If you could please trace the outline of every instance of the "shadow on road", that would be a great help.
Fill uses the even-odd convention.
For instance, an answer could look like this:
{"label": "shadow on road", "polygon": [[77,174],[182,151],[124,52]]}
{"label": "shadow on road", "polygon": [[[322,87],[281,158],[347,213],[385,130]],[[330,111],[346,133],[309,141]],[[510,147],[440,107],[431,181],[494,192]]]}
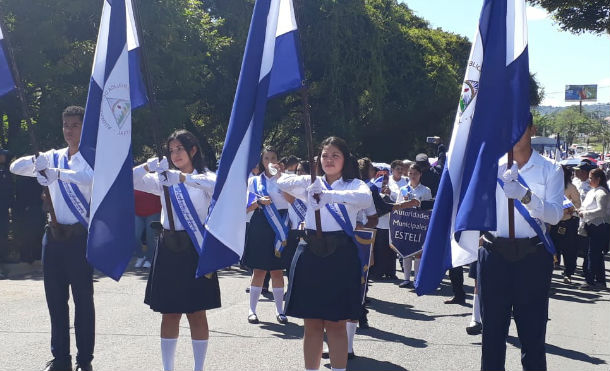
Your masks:
{"label": "shadow on road", "polygon": [[[355,359],[348,361],[348,365],[347,370],[350,371],[408,371],[405,368],[387,361],[383,361],[377,360],[370,358],[357,356]],[[323,366],[328,369],[330,369],[330,363]]]}
{"label": "shadow on road", "polygon": [[294,323],[290,322],[284,325],[278,323],[268,322],[260,322],[260,328],[271,332],[271,335],[277,337],[281,339],[301,339],[303,336],[303,327]]}
{"label": "shadow on road", "polygon": [[[414,309],[414,306],[409,304],[397,303],[387,301],[376,298],[370,298],[370,303],[366,306],[370,309],[380,313],[396,317],[420,321],[433,321],[437,318],[446,317],[463,317],[470,316],[472,313],[465,313],[430,315],[426,314],[427,312]],[[471,308],[472,304],[465,304],[457,307]]]}
{"label": "shadow on road", "polygon": [[413,338],[404,336],[396,333],[390,332],[385,331],[377,328],[370,328],[366,330],[358,330],[357,334],[362,337],[366,336],[386,342],[400,343],[414,348],[425,348],[428,346],[426,341],[422,339]]}
{"label": "shadow on road", "polygon": [[[606,364],[605,360],[595,357],[589,355],[578,351],[567,349],[547,343],[546,346],[546,351],[548,354],[552,354],[564,357],[572,360],[576,360],[596,365]],[[516,347],[521,348],[520,340],[517,337],[509,335],[507,339],[508,343]]]}

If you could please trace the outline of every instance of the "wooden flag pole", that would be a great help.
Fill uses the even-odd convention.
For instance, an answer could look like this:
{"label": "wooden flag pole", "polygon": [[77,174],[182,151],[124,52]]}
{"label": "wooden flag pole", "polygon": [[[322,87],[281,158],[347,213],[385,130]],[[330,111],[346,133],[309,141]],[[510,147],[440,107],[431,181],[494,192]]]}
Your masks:
{"label": "wooden flag pole", "polygon": [[[8,49],[9,61],[10,65],[16,85],[16,89],[21,108],[23,119],[25,120],[31,146],[37,157],[41,155],[33,128],[31,116],[27,105],[23,86],[17,66],[11,43],[10,42],[9,37],[2,21],[0,19],[0,28],[3,30],[5,43]],[[57,224],[57,220],[54,208],[48,187],[44,186],[43,189],[43,193],[50,217],[52,226]],[[46,176],[44,170],[39,173],[44,176]]]}
{"label": "wooden flag pole", "polygon": [[[309,91],[306,86],[302,91],[303,112],[305,128],[305,136],[308,153],[308,158],[310,165],[311,180],[312,184],[315,182],[317,175],[317,162],[314,156],[314,152],[312,130],[310,114],[310,108],[308,100],[309,96]],[[322,239],[321,217],[320,210],[315,210],[316,233],[316,237]]]}
{"label": "wooden flag pole", "polygon": [[[138,0],[132,0],[132,7],[136,21],[136,28],[139,42],[142,55],[141,62],[142,71],[144,75],[147,92],[149,100],[150,108],[153,114],[152,117],[153,124],[152,126],[153,140],[155,143],[155,148],[160,162],[163,157],[163,150],[159,140],[158,139],[158,132],[161,126],[159,117],[158,104],[156,100],[156,94],[153,87],[151,74],[148,68],[147,57],[145,50],[142,30],[141,25],[141,20]],[[175,228],[172,205],[169,190],[167,186],[163,186],[163,192],[170,230],[174,232]]]}
{"label": "wooden flag pole", "polygon": [[[509,238],[514,239],[515,237],[515,232],[514,209],[514,199],[509,198],[508,201],[508,216],[509,234]],[[511,168],[512,168],[513,160],[513,149],[511,148],[512,149],[508,152],[507,165],[507,170]]]}

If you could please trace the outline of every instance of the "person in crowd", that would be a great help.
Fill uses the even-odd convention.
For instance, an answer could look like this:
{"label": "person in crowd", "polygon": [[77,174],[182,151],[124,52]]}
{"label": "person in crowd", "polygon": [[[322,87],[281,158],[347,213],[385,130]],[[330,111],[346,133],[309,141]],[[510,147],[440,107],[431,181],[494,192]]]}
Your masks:
{"label": "person in crowd", "polygon": [[563,255],[564,268],[563,279],[565,284],[570,284],[576,267],[577,253],[577,236],[579,220],[576,210],[580,209],[581,203],[579,192],[572,182],[572,171],[564,165],[562,168],[564,175],[564,193],[563,216],[560,222],[556,225],[551,227],[551,236],[556,249],[556,255],[557,259],[556,266],[561,262],[561,256]]}
{"label": "person in crowd", "polygon": [[93,176],[93,171],[79,152],[80,137],[85,109],[77,106],[69,106],[62,113],[63,136],[68,148],[52,149],[37,156],[27,156],[19,158],[11,164],[10,171],[17,175],[35,177],[42,186],[48,187],[57,223],[52,222],[47,225],[42,243],[43,247],[43,275],[46,298],[51,321],[51,350],[54,358],[46,364],[45,371],[59,371],[72,370],[70,350],[69,291],[71,287],[75,310],[75,323],[76,343],[78,352],[76,356],[76,370],[90,371],[93,358],[95,335],[95,313],[93,295],[93,269],[86,260],[86,250],[89,206]]}
{"label": "person in crowd", "polygon": [[[181,318],[185,313],[189,323],[194,360],[194,371],[203,371],[209,337],[209,329],[206,311],[221,307],[220,291],[217,273],[196,278],[196,273],[199,257],[199,251],[203,248],[197,241],[202,240],[204,224],[217,177],[210,169],[211,164],[206,164],[198,139],[190,132],[185,130],[177,130],[167,138],[168,160],[165,156],[160,162],[158,157],[152,158],[145,163],[135,167],[133,171],[135,189],[158,196],[163,195],[163,186],[167,187],[170,194],[174,230],[170,229],[168,209],[171,206],[165,204],[165,198],[161,197],[162,210],[161,215],[162,230],[149,275],[144,302],[154,311],[162,314],[161,323],[161,352],[164,371],[173,371]],[[186,223],[188,219],[195,223]]]}
{"label": "person in crowd", "polygon": [[589,179],[591,187],[585,198],[579,211],[579,215],[583,221],[589,238],[589,246],[587,252],[587,260],[588,264],[585,278],[587,282],[579,287],[586,290],[598,289],[607,287],[605,275],[605,271],[603,255],[603,251],[608,249],[609,237],[610,208],[609,201],[607,180],[604,172],[601,169],[597,168],[590,171]]}
{"label": "person in crowd", "polygon": [[[135,230],[137,245],[136,252],[138,256],[134,265],[135,268],[143,268],[148,269],[152,266],[152,261],[156,247],[156,243],[158,236],[158,231],[153,227],[153,223],[160,221],[161,204],[159,196],[149,193],[135,190]],[[146,239],[146,249],[144,250],[141,242],[143,233],[145,233]]]}
{"label": "person in crowd", "polygon": [[293,155],[292,155],[285,157],[280,160],[281,163],[284,164],[284,167],[286,174],[296,174],[296,171],[301,160],[297,157]]}
{"label": "person in crowd", "polygon": [[9,221],[9,210],[14,206],[15,195],[14,180],[8,168],[10,160],[10,151],[0,148],[0,260],[8,255],[8,243]]}
{"label": "person in crowd", "polygon": [[391,162],[391,176],[388,181],[388,186],[392,192],[398,196],[399,190],[403,187],[407,185],[408,181],[403,177],[403,173],[404,167],[402,160],[395,160]]}
{"label": "person in crowd", "polygon": [[414,164],[414,162],[410,160],[406,159],[402,161],[403,163],[403,177],[408,183],[408,172],[410,168],[410,166]]}
{"label": "person in crowd", "polygon": [[[400,188],[395,209],[410,208],[420,208],[422,204],[422,201],[427,201],[432,199],[431,190],[420,182],[422,172],[422,168],[417,164],[413,164],[410,168],[408,175],[409,179],[409,184]],[[404,258],[402,262],[405,279],[398,287],[405,288],[412,287],[410,279],[413,264],[414,277],[417,277],[417,275],[421,258],[421,252],[413,256]]]}
{"label": "person in crowd", "polygon": [[45,225],[47,222],[46,213],[43,208],[42,186],[38,183],[36,178],[28,177],[16,177],[16,183],[15,202],[14,206],[11,210],[12,224],[11,226],[14,234],[14,240],[20,252],[21,262],[32,263],[42,257],[41,241],[45,231]]}
{"label": "person in crowd", "polygon": [[[347,342],[346,320],[359,318],[361,310],[361,285],[360,262],[354,240],[357,213],[371,204],[371,194],[368,186],[358,178],[358,165],[343,139],[331,136],[321,143],[317,166],[317,174],[321,175],[312,183],[309,176],[283,175],[278,179],[278,186],[283,190],[293,195],[307,195],[307,212],[306,216],[307,236],[307,244],[299,246],[293,262],[294,270],[288,293],[286,308],[287,315],[304,319],[304,346],[305,368],[309,370],[319,370],[323,347],[324,330],[326,330],[332,370],[345,371],[347,362]],[[315,210],[320,210],[321,219],[322,239],[316,238]]]}
{"label": "person in crowd", "polygon": [[309,161],[300,161],[296,169],[296,174],[299,175],[305,175],[310,174],[310,166]]}
{"label": "person in crowd", "polygon": [[[574,177],[572,181],[579,193],[582,205],[586,196],[591,189],[589,178],[589,172],[596,167],[588,160],[586,159],[581,161],[581,162],[578,166],[574,167]],[[584,257],[582,268],[583,276],[586,277],[587,273],[588,260],[587,253],[589,245],[589,238],[582,218],[580,218],[577,236],[577,255],[579,250]]]}
{"label": "person in crowd", "polygon": [[[561,167],[532,150],[530,137],[536,134],[531,115],[523,137],[513,146],[514,164],[508,164],[506,155],[499,161],[498,176],[502,183],[496,187],[496,207],[497,231],[484,232],[479,251],[477,271],[477,285],[481,302],[482,324],[482,345],[481,370],[505,370],[506,342],[512,315],[515,322],[521,346],[521,362],[524,370],[547,370],[545,340],[548,317],[549,293],[553,266],[554,249],[541,225],[542,223],[557,224],[563,216],[564,179]],[[513,199],[524,207],[515,207],[514,218],[515,238],[509,238],[508,199]]]}
{"label": "person in crowd", "polygon": [[286,324],[287,320],[283,307],[284,293],[284,282],[283,271],[286,267],[287,261],[281,257],[282,251],[288,243],[288,236],[290,228],[290,220],[287,212],[291,205],[287,198],[277,185],[277,175],[282,171],[281,166],[270,167],[278,163],[278,151],[270,147],[265,147],[261,154],[259,166],[260,176],[250,178],[248,183],[249,203],[246,211],[253,213],[250,221],[242,263],[253,270],[250,291],[250,305],[248,317],[248,322],[252,324],[260,323],[256,311],[266,273],[270,272],[273,296],[276,308],[276,318],[279,323]]}

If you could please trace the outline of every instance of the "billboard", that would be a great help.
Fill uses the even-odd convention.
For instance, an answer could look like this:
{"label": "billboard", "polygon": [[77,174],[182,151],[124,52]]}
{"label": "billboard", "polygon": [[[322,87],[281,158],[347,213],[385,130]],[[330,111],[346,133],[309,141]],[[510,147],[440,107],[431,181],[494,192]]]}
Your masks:
{"label": "billboard", "polygon": [[593,102],[597,101],[597,85],[566,85],[565,92],[565,102],[573,102],[584,101]]}

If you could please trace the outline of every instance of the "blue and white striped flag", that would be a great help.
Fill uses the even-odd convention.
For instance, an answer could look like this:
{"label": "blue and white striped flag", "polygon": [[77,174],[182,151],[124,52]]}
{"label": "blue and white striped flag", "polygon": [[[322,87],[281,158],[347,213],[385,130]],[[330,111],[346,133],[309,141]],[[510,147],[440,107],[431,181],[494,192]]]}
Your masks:
{"label": "blue and white striped flag", "polygon": [[200,257],[197,275],[201,276],[238,262],[243,253],[245,237],[247,194],[247,179],[251,169],[257,165],[262,144],[263,126],[267,100],[275,96],[293,91],[303,86],[303,75],[298,42],[298,33],[292,0],[257,0],[255,4],[231,116],[217,175],[217,179],[207,219],[202,253]]}
{"label": "blue and white striped flag", "polygon": [[131,137],[132,133],[131,116],[132,110],[146,103],[147,99],[140,69],[139,44],[131,0],[105,0],[103,8],[79,151],[94,170],[87,251],[87,259],[96,268],[115,280],[120,279],[132,255],[136,245],[135,236],[133,176],[132,171]]}
{"label": "blue and white striped flag", "polygon": [[2,29],[0,29],[0,97],[10,92],[16,88],[16,86],[11,70],[10,64],[5,51],[5,46],[4,37]]}
{"label": "blue and white striped flag", "polygon": [[419,295],[429,293],[437,288],[447,269],[464,265],[477,259],[479,231],[496,231],[496,211],[495,198],[498,170],[498,160],[512,148],[522,135],[527,125],[529,113],[529,71],[526,10],[525,0],[485,0],[480,17],[479,24],[467,66],[463,88],[448,153],[446,166],[443,172],[423,251],[422,259],[416,283],[416,290]]}

